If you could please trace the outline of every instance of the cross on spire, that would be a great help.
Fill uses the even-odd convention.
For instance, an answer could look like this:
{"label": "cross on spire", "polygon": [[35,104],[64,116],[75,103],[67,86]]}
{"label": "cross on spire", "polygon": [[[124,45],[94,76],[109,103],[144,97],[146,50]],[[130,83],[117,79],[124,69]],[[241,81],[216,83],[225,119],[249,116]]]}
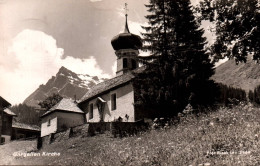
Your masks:
{"label": "cross on spire", "polygon": [[127,8],[127,5],[129,4],[125,3],[125,8],[124,6],[125,12],[126,18],[128,14],[126,13],[130,10]]}

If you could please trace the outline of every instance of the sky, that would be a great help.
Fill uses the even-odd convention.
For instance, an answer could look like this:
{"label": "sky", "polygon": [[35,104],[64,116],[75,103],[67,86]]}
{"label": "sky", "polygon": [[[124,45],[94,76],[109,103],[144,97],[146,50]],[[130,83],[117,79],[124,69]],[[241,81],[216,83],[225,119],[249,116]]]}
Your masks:
{"label": "sky", "polygon": [[[111,45],[111,39],[124,30],[125,18],[124,4],[128,2],[128,23],[130,32],[139,35],[142,30],[141,25],[147,25],[147,21],[144,16],[148,14],[144,4],[148,4],[149,0],[50,0],[0,0],[0,95],[12,104],[22,103],[24,99],[37,89],[41,84],[45,84],[50,78],[56,74],[61,66],[63,66],[77,73],[108,78],[115,77],[116,56]],[[191,2],[195,3],[199,0],[194,0]]]}

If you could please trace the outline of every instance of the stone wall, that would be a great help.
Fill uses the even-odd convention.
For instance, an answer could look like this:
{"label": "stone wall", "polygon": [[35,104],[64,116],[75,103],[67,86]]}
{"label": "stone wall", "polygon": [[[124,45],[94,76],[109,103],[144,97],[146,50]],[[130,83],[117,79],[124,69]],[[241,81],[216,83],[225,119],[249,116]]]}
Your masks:
{"label": "stone wall", "polygon": [[72,136],[80,136],[84,137],[89,136],[88,132],[89,133],[88,129],[89,131],[89,124],[85,124],[83,125],[77,126],[73,128],[72,129]]}
{"label": "stone wall", "polygon": [[57,142],[68,139],[71,137],[75,137],[79,136],[83,137],[92,136],[99,134],[102,134],[106,132],[107,136],[110,137],[121,137],[137,135],[139,133],[148,129],[149,127],[148,123],[146,123],[143,121],[140,121],[136,122],[108,122],[94,123],[90,123],[70,128],[65,131],[60,132],[51,134],[43,137],[39,137],[38,140],[38,145],[36,145],[40,148],[45,145],[47,144],[51,144],[53,142]]}
{"label": "stone wall", "polygon": [[122,122],[113,122],[111,125],[111,133],[113,137],[123,137],[136,135],[140,133],[141,132],[145,131],[149,129],[149,127],[148,123],[144,123],[144,121],[140,121],[136,122],[132,122],[128,123]]}

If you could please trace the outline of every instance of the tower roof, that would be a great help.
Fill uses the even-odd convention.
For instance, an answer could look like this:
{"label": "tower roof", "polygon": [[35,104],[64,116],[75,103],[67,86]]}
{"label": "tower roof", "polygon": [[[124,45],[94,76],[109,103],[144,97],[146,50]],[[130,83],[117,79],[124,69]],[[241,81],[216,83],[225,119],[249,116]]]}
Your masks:
{"label": "tower roof", "polygon": [[125,14],[126,20],[125,24],[125,28],[124,32],[119,34],[112,38],[111,43],[113,47],[114,50],[127,49],[136,49],[136,50],[141,48],[142,46],[142,41],[140,36],[130,33],[130,31],[128,27],[127,16],[129,15]]}

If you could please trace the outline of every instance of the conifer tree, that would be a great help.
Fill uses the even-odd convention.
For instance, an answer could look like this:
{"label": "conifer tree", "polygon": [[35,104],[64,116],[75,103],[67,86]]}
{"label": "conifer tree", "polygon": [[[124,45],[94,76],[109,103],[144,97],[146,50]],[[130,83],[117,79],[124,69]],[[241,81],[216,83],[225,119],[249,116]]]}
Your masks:
{"label": "conifer tree", "polygon": [[217,59],[224,58],[224,57],[235,58],[237,63],[242,62],[246,62],[247,56],[251,54],[253,55],[253,59],[259,62],[260,58],[260,12],[259,0],[215,0],[211,1],[205,0],[201,2],[199,11],[202,15],[202,19],[209,20],[216,25],[215,31],[216,35],[216,40],[212,48],[212,52],[215,54]]}
{"label": "conifer tree", "polygon": [[145,71],[142,73],[137,75],[135,82],[138,92],[136,96],[136,104],[143,104],[149,107],[158,108],[165,111],[166,116],[174,114],[185,108],[185,106],[189,103],[194,106],[198,104],[204,104],[209,103],[204,99],[210,99],[205,92],[209,92],[205,88],[210,87],[208,79],[214,72],[212,63],[210,61],[209,56],[204,49],[204,44],[206,43],[206,39],[202,37],[203,33],[203,30],[199,29],[192,12],[189,0],[150,0],[150,4],[146,5],[151,14],[145,17],[148,19],[149,26],[145,27],[146,33],[143,34],[146,44],[144,49],[151,52],[151,56],[147,58],[142,59],[146,67]]}
{"label": "conifer tree", "polygon": [[44,100],[39,103],[38,105],[47,110],[51,109],[51,108],[57,104],[57,103],[61,101],[63,97],[57,93],[53,93],[52,95],[48,97]]}

